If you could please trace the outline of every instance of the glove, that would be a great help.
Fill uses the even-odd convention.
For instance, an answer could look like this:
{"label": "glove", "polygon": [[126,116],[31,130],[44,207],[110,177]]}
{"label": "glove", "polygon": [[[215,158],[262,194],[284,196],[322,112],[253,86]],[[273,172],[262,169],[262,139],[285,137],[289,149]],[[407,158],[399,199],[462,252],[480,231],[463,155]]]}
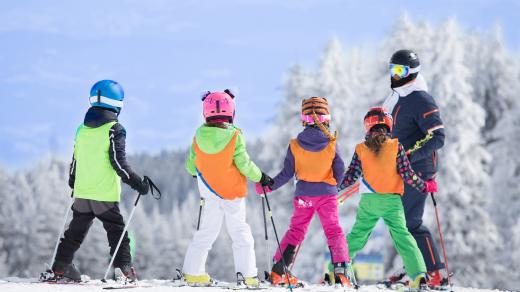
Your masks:
{"label": "glove", "polygon": [[[255,189],[257,194],[263,196],[264,194],[262,187],[263,186],[259,183],[255,183]],[[272,191],[269,186],[265,186],[264,188],[266,193],[272,192]]]}
{"label": "glove", "polygon": [[266,174],[262,172],[262,174],[261,178],[259,182],[262,186],[267,187],[265,186],[270,187],[274,184],[274,180]]}
{"label": "glove", "polygon": [[138,186],[136,190],[138,191],[140,195],[144,195],[148,194],[150,188],[149,184],[147,180],[143,179],[139,185]]}
{"label": "glove", "polygon": [[437,183],[436,183],[435,179],[431,179],[424,182],[425,186],[424,190],[422,191],[425,193],[430,193],[434,192],[434,193],[438,191]]}

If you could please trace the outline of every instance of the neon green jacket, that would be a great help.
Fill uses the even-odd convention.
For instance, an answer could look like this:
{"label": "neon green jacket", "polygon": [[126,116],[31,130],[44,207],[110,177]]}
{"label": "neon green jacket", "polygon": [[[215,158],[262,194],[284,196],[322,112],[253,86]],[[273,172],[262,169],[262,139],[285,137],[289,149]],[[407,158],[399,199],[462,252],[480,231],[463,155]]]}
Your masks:
{"label": "neon green jacket", "polygon": [[76,176],[74,184],[74,197],[78,198],[109,202],[120,202],[121,180],[111,165],[109,157],[109,148],[110,144],[109,135],[109,131],[116,122],[110,122],[96,128],[92,128],[82,125],[78,128],[76,136],[74,150],[74,158],[76,162]]}
{"label": "neon green jacket", "polygon": [[[236,144],[234,154],[234,162],[240,173],[247,177],[249,179],[254,182],[259,182],[261,178],[262,174],[260,170],[253,161],[252,162],[247,152],[245,141],[240,129],[232,124],[225,124],[229,127],[226,129],[215,127],[210,127],[203,125],[196,130],[195,138],[200,149],[201,150],[206,153],[213,154],[222,151],[231,140],[236,130],[239,131],[236,141]],[[195,160],[196,155],[193,149],[193,145],[191,145],[189,154],[185,163],[186,170],[193,176],[197,175],[196,171]]]}

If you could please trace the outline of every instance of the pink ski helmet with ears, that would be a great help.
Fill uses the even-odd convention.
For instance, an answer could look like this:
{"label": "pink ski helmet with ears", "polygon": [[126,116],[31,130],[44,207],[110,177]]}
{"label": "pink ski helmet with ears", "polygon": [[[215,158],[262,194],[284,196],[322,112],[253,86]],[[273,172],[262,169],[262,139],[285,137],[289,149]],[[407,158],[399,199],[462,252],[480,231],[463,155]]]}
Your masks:
{"label": "pink ski helmet with ears", "polygon": [[228,123],[233,123],[235,112],[235,107],[234,96],[228,88],[222,92],[207,92],[203,95],[202,99],[203,103],[203,115],[206,121],[207,122],[224,120],[230,122]]}

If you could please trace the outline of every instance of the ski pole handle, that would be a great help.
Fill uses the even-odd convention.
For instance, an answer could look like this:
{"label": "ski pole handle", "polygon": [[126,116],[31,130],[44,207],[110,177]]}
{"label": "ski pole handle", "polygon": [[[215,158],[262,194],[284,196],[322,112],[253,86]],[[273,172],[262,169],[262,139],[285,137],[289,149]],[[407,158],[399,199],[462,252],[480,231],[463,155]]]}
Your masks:
{"label": "ski pole handle", "polygon": [[437,203],[433,192],[430,193],[434,206],[437,206]]}
{"label": "ski pole handle", "polygon": [[[162,195],[161,191],[160,190],[155,184],[150,177],[146,176],[144,176],[144,180],[145,180],[148,182],[151,194],[153,198],[157,200],[161,199]],[[157,195],[153,192],[157,192]],[[136,202],[138,201],[139,197],[138,198]]]}

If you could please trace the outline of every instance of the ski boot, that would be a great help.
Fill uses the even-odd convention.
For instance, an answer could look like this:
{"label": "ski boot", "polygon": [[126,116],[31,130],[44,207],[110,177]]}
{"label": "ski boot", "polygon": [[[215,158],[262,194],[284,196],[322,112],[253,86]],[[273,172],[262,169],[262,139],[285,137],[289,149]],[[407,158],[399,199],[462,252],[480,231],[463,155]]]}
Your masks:
{"label": "ski boot", "polygon": [[427,285],[426,275],[423,273],[418,274],[415,278],[410,280],[409,285],[409,291],[429,291],[428,284]]}
{"label": "ski boot", "polygon": [[[428,279],[427,283],[430,289],[435,290],[448,290],[449,288],[449,282],[447,276],[446,278],[441,276],[440,270],[434,270],[436,271],[426,273],[428,274]],[[452,276],[451,274],[450,277]]]}
{"label": "ski boot", "polygon": [[53,265],[52,269],[48,269],[45,273],[40,274],[40,280],[46,282],[82,282],[81,274],[74,264],[70,263],[65,263],[56,261]]}
{"label": "ski boot", "polygon": [[323,286],[327,285],[330,286],[334,285],[334,277],[333,272],[326,272],[323,277],[320,281],[320,284]]}
{"label": "ski boot", "polygon": [[405,281],[404,278],[406,274],[403,270],[399,272],[392,275],[387,279],[379,282],[375,285],[381,289],[388,288],[388,289],[396,287],[400,287],[408,285],[408,281]]}
{"label": "ski boot", "polygon": [[[285,273],[279,274],[275,271],[271,271],[270,277],[270,281],[272,286],[284,286],[301,287],[303,286],[298,280],[297,278],[293,276],[289,271],[287,275]],[[289,281],[286,279],[289,278]]]}
{"label": "ski boot", "polygon": [[135,268],[130,264],[125,264],[114,268],[114,280],[121,283],[126,284],[133,283],[137,282],[137,274]]}
{"label": "ski boot", "polygon": [[213,286],[215,282],[214,281],[208,274],[198,275],[183,274],[183,277],[185,281],[188,286],[199,287],[206,287]]}
{"label": "ski boot", "polygon": [[258,277],[259,276],[249,277],[244,277],[242,273],[238,272],[237,273],[237,287],[244,287],[248,289],[255,288],[259,288],[260,286],[260,281]]}
{"label": "ski boot", "polygon": [[343,263],[335,263],[334,266],[334,284],[336,285],[340,285],[344,287],[353,287],[349,274],[349,270],[347,268],[346,263],[342,262]]}

